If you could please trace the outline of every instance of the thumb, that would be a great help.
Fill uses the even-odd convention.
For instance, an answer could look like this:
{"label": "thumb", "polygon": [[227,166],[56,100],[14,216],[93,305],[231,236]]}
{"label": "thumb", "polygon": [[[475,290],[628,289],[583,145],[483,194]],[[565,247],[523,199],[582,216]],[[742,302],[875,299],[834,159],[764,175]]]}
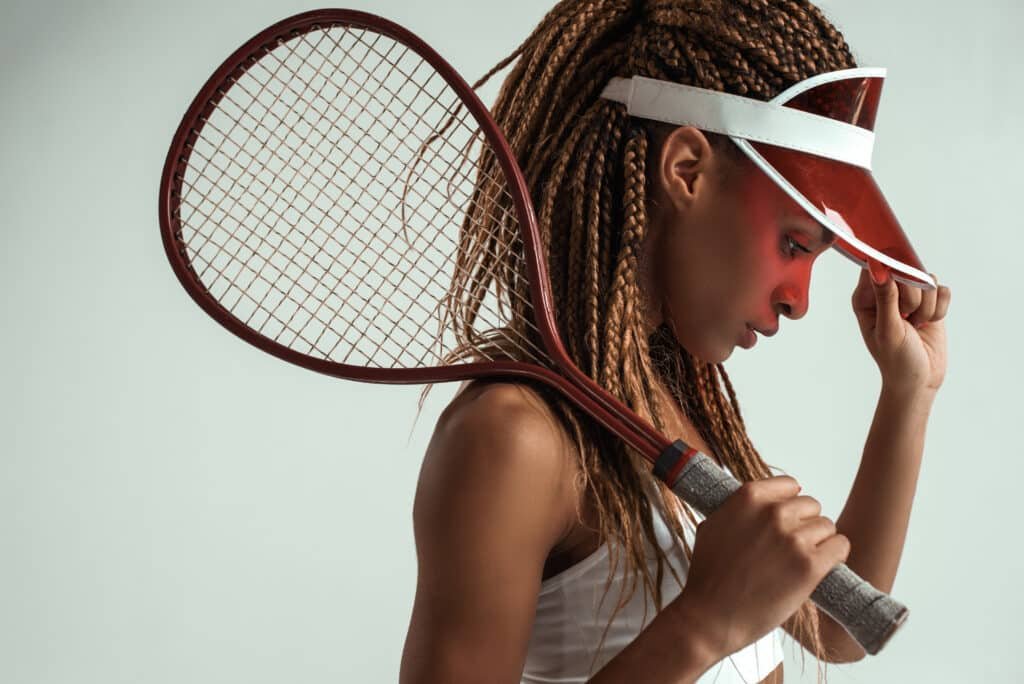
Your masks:
{"label": "thumb", "polygon": [[876,305],[876,334],[880,341],[888,339],[896,339],[902,330],[902,320],[899,309],[899,291],[888,267],[868,257],[868,268],[873,286]]}

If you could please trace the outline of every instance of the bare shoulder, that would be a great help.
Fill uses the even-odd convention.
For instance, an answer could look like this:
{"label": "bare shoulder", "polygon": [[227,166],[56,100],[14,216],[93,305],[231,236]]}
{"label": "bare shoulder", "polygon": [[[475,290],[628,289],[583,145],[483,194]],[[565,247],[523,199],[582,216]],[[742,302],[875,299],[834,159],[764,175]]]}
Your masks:
{"label": "bare shoulder", "polygon": [[471,383],[441,415],[423,461],[414,506],[414,528],[418,565],[417,590],[402,660],[400,681],[404,684],[442,681],[454,684],[479,681],[480,672],[488,671],[495,681],[517,681],[525,658],[545,562],[550,551],[569,530],[575,513],[573,465],[568,436],[537,393],[518,384]]}
{"label": "bare shoulder", "polygon": [[[550,408],[537,392],[525,385],[505,382],[477,382],[470,384],[454,398],[439,418],[423,461],[416,503],[417,513],[436,495],[445,498],[470,492],[470,488],[480,488],[480,496],[495,495],[499,488],[511,495],[518,491],[529,492],[535,505],[552,504],[547,512],[556,514],[550,522],[563,533],[570,523],[568,517],[574,509],[564,504],[573,502],[573,483],[577,465],[570,439]],[[475,497],[471,495],[466,503],[472,505]]]}
{"label": "bare shoulder", "polygon": [[494,429],[512,436],[531,434],[545,446],[558,446],[565,434],[550,408],[535,390],[526,385],[508,382],[484,381],[475,381],[466,385],[443,412],[438,422],[438,429],[454,430],[484,428]]}

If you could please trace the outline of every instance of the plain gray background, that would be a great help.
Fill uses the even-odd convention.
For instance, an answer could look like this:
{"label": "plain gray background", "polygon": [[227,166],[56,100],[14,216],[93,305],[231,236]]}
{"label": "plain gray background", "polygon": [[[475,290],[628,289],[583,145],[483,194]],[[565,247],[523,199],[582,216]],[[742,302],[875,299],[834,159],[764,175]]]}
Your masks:
{"label": "plain gray background", "polygon": [[[395,682],[416,579],[410,508],[421,456],[440,406],[453,388],[442,387],[414,426],[418,389],[371,386],[335,380],[284,363],[240,342],[206,317],[180,289],[164,257],[158,233],[157,188],[164,155],[178,121],[198,88],[229,53],[268,24],[314,6],[286,0],[139,2],[110,0],[87,3],[5,2],[0,13],[0,187],[3,305],[0,488],[0,681],[11,684]],[[893,594],[912,608],[910,621],[879,657],[829,670],[833,682],[1024,682],[1019,646],[1022,599],[1020,398],[1022,325],[1019,304],[1021,110],[1019,31],[1024,11],[1014,0],[950,3],[859,0],[823,4],[864,64],[890,68],[877,131],[875,173],[929,268],[954,290],[948,325],[951,368],[934,409],[909,536]],[[858,274],[852,264],[833,252],[817,262],[809,315],[728,362],[753,439],[769,463],[795,475],[833,518],[839,514],[858,464],[879,387],[878,374],[861,341],[848,301]],[[354,5],[390,17],[423,36],[471,81],[514,48],[550,7],[552,1],[480,2],[388,0]],[[803,676],[791,640],[787,648],[787,681],[813,681],[813,663]]]}

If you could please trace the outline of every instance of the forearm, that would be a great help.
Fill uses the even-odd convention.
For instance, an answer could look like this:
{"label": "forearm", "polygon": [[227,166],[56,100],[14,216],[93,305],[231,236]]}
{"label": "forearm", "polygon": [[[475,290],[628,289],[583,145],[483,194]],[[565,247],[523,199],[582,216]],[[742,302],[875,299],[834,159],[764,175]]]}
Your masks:
{"label": "forearm", "polygon": [[[837,529],[851,540],[851,550],[846,563],[851,569],[881,591],[891,592],[905,541],[924,448],[926,427],[934,399],[934,393],[897,394],[883,386],[872,424],[865,445],[861,463],[846,503],[836,522]],[[827,618],[822,628],[830,647],[843,659],[856,660],[864,653],[841,627]]]}
{"label": "forearm", "polygon": [[881,591],[891,591],[904,545],[924,447],[926,427],[934,399],[931,393],[900,395],[890,392],[883,386],[857,475],[845,506],[836,522],[838,530],[850,539],[851,549],[847,565]]}
{"label": "forearm", "polygon": [[699,616],[688,614],[686,605],[676,601],[668,604],[636,638],[613,658],[590,680],[590,684],[607,684],[627,681],[633,684],[687,684],[693,682],[719,659],[700,637],[700,631],[693,626],[702,624]]}

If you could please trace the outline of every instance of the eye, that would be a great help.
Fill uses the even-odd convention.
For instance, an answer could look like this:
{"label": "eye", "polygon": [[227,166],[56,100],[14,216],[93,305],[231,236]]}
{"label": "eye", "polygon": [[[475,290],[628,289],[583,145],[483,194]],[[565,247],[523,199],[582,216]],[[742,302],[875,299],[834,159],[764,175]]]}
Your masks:
{"label": "eye", "polygon": [[789,236],[785,236],[786,250],[787,256],[795,257],[798,251],[806,254],[811,254],[811,251]]}

